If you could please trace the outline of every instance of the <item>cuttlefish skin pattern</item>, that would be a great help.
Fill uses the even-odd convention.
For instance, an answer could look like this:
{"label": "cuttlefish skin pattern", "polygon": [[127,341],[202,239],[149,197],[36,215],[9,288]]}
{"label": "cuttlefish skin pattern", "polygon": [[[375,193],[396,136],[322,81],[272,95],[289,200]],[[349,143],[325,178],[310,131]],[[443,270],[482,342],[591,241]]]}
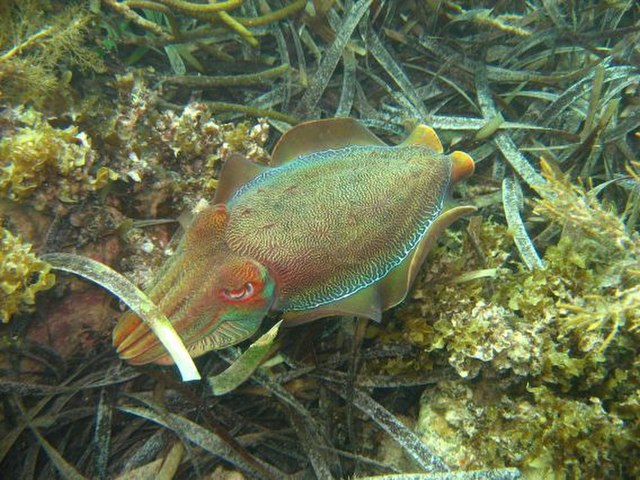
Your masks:
{"label": "cuttlefish skin pattern", "polygon": [[379,280],[403,260],[417,244],[442,209],[451,174],[451,162],[428,147],[414,145],[403,147],[366,146],[358,145],[306,155],[275,169],[263,173],[240,189],[227,205],[230,213],[225,237],[231,250],[257,260],[267,266],[276,280],[278,298],[274,308],[278,310],[307,310],[344,298]]}
{"label": "cuttlefish skin pattern", "polygon": [[[403,301],[435,238],[456,219],[475,210],[471,207],[443,208],[452,185],[474,172],[473,159],[461,152],[444,155],[437,135],[427,126],[418,126],[400,146],[387,146],[354,119],[329,119],[298,125],[285,134],[273,151],[273,168],[261,167],[241,157],[229,158],[222,172],[213,205],[197,214],[187,229],[177,251],[148,294],[170,320],[192,356],[238,343],[254,333],[270,310],[283,312],[284,323],[293,325],[332,315],[353,315],[379,320],[381,312]],[[149,328],[131,311],[120,318],[112,338],[120,356],[133,364],[157,363],[168,364],[173,362]]]}

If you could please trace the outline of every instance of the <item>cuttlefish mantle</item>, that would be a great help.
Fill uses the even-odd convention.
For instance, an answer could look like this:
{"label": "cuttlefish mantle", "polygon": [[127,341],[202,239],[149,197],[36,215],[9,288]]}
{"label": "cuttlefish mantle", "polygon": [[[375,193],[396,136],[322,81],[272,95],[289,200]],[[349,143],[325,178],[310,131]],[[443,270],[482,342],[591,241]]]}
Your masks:
{"label": "cuttlefish mantle", "polygon": [[[457,151],[445,155],[439,138],[431,128],[420,124],[399,146],[388,146],[355,119],[328,119],[301,124],[286,132],[274,149],[270,167],[257,165],[236,154],[227,159],[212,206],[197,214],[188,228],[174,258],[148,294],[170,319],[192,356],[238,343],[254,333],[269,311],[282,311],[285,324],[293,325],[332,315],[354,315],[379,321],[382,312],[403,301],[436,238],[455,220],[476,209],[466,205],[445,210],[444,204],[453,185],[473,173],[475,163],[467,154]],[[112,337],[120,355],[132,364],[171,363],[171,359],[148,328],[131,312],[120,318]]]}

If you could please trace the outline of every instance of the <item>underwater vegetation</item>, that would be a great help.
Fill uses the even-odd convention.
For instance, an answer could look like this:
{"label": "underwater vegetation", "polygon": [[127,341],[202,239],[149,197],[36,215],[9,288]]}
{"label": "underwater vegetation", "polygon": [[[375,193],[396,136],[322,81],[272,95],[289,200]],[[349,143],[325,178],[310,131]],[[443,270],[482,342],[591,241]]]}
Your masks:
{"label": "underwater vegetation", "polygon": [[[186,37],[191,41],[201,38],[211,37],[210,27],[221,29],[226,29],[237,34],[250,46],[255,47],[259,46],[259,41],[249,27],[256,27],[270,24],[287,17],[304,8],[307,2],[302,0],[292,1],[282,8],[249,18],[241,18],[234,16],[232,11],[237,9],[245,4],[245,0],[233,0],[206,4],[189,1],[161,0],[140,2],[130,1],[106,0],[104,3],[112,8],[138,27],[150,33],[159,40],[168,43],[180,42]],[[178,15],[182,15],[187,19],[199,19],[205,24],[198,28],[185,29],[181,27],[181,19]],[[138,41],[143,44],[145,40],[131,36],[128,41]],[[155,22],[159,13],[164,22]],[[142,9],[142,14],[135,10]]]}
{"label": "underwater vegetation", "polygon": [[78,69],[82,71],[100,73],[106,71],[106,66],[99,53],[86,42],[92,27],[93,16],[83,3],[79,2],[72,3],[63,9],[54,2],[35,0],[4,0],[0,5],[0,100],[22,102],[42,107],[49,103],[64,104],[64,98],[71,94],[70,82],[72,77],[72,69]]}
{"label": "underwater vegetation", "polygon": [[4,160],[0,176],[0,191],[5,198],[15,202],[22,202],[28,199],[35,209],[42,210],[51,205],[53,198],[65,203],[77,202],[89,191],[95,191],[105,186],[109,180],[117,178],[116,173],[105,167],[99,167],[92,176],[91,168],[95,162],[96,155],[85,135],[80,134],[76,125],[62,129],[53,127],[38,111],[31,110],[16,110],[12,119],[13,127],[3,129],[3,137],[0,141],[0,157]]}
{"label": "underwater vegetation", "polygon": [[[505,243],[510,241],[503,225],[472,218],[466,240],[454,234],[435,256],[414,294],[415,302],[399,310],[396,320],[376,329],[375,335],[384,343],[401,340],[415,345],[421,351],[416,357],[390,359],[371,367],[395,374],[437,370],[444,363],[453,368],[458,379],[443,379],[434,390],[425,391],[419,429],[430,444],[451,463],[486,467],[487,457],[520,466],[525,473],[549,476],[557,472],[574,472],[577,459],[581,470],[615,468],[601,452],[606,448],[609,455],[625,457],[639,434],[635,421],[639,407],[637,393],[638,332],[640,305],[638,270],[640,260],[637,234],[629,232],[618,215],[605,209],[596,199],[595,192],[576,185],[545,166],[545,197],[534,202],[534,211],[564,228],[557,242],[547,247],[543,260],[546,268],[529,271],[523,263],[508,257]],[[533,397],[517,400],[502,393],[520,389]],[[469,378],[492,385],[470,393]],[[440,441],[443,430],[455,432],[456,441]],[[435,319],[432,323],[419,322],[424,316]]]}
{"label": "underwater vegetation", "polygon": [[[634,0],[562,2],[307,0],[189,0],[15,1],[0,1],[0,271],[2,324],[0,330],[0,471],[16,478],[130,478],[136,474],[152,478],[371,478],[410,473],[425,478],[637,478],[640,449],[640,250],[638,238],[640,207],[640,12]],[[195,360],[203,382],[182,383],[172,367],[134,367],[117,359],[110,336],[124,309],[102,289],[60,272],[53,275],[45,259],[53,252],[79,255],[106,264],[146,291],[163,275],[193,210],[214,199],[225,162],[236,153],[266,166],[279,136],[301,121],[353,117],[390,145],[399,143],[420,123],[434,128],[451,151],[466,151],[476,162],[476,173],[453,190],[451,205],[475,205],[477,212],[448,229],[431,251],[406,301],[384,313],[380,323],[337,317],[277,331],[279,315],[268,316],[254,337],[238,347],[210,352]],[[237,359],[252,356],[264,364],[241,386],[215,383]]]}
{"label": "underwater vegetation", "polygon": [[3,323],[7,323],[16,312],[33,310],[37,293],[51,288],[56,278],[50,271],[50,266],[36,256],[29,244],[24,242],[19,236],[15,236],[8,230],[3,228],[0,246],[0,316]]}

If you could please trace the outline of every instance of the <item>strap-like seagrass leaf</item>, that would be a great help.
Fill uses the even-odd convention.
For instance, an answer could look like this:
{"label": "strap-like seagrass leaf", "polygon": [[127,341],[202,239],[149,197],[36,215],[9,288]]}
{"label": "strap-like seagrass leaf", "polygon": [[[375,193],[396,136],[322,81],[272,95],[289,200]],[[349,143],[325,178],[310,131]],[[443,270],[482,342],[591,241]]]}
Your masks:
{"label": "strap-like seagrass leaf", "polygon": [[530,270],[538,268],[544,268],[544,263],[538,254],[532,240],[528,234],[525,226],[520,214],[519,207],[522,196],[521,188],[516,178],[508,176],[503,179],[502,191],[505,215],[509,228],[513,236],[514,242],[520,254],[522,259]]}
{"label": "strap-like seagrass leaf", "polygon": [[280,321],[271,328],[271,329],[250,345],[246,351],[223,372],[217,375],[207,378],[210,384],[214,395],[222,395],[234,390],[241,384],[249,378],[262,363],[265,358],[270,352],[282,322]]}
{"label": "strap-like seagrass leaf", "polygon": [[104,264],[90,258],[72,254],[62,253],[50,253],[41,256],[42,260],[46,261],[55,269],[73,273],[94,282],[114,294],[141,318],[153,332],[164,346],[180,371],[183,381],[199,380],[201,377],[192,359],[178,334],[162,311],[150,300],[148,296],[122,275]]}
{"label": "strap-like seagrass leaf", "polygon": [[[442,472],[449,472],[450,469],[441,457],[431,450],[412,430],[407,427],[393,414],[377,402],[361,389],[356,388],[353,393],[352,403],[368,416],[400,445],[406,454],[424,470],[431,473]],[[346,399],[347,394],[344,386],[334,385],[328,382],[323,382],[326,387]]]}
{"label": "strap-like seagrass leaf", "polygon": [[516,480],[522,478],[521,472],[514,468],[496,468],[498,469],[476,470],[468,471],[433,473],[421,474],[423,473],[410,474],[395,474],[366,477],[359,477],[359,480]]}
{"label": "strap-like seagrass leaf", "polygon": [[342,55],[345,48],[355,29],[368,9],[372,2],[371,0],[362,0],[355,3],[353,7],[344,18],[343,22],[337,32],[334,40],[332,44],[325,52],[321,62],[312,79],[309,86],[300,101],[296,110],[298,116],[308,114],[314,109],[325,90]]}

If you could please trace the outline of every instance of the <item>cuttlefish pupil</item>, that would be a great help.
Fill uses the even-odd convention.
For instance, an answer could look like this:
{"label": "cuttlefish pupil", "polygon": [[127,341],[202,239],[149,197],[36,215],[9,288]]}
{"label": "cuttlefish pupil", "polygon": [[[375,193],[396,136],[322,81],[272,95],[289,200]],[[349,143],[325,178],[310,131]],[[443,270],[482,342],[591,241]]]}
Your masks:
{"label": "cuttlefish pupil", "polygon": [[[236,154],[226,160],[212,206],[199,213],[187,229],[176,254],[149,294],[172,322],[192,356],[238,343],[254,333],[269,311],[282,311],[285,324],[293,325],[332,315],[350,315],[380,320],[382,312],[404,300],[427,253],[441,232],[459,217],[474,211],[474,207],[443,208],[453,184],[473,174],[474,162],[466,153],[456,151],[446,156],[434,130],[420,124],[399,146],[388,146],[353,119],[330,119],[301,124],[287,132],[273,150],[271,168],[256,165]],[[112,337],[120,355],[132,364],[171,363],[171,359],[151,331],[132,312],[121,317]]]}

